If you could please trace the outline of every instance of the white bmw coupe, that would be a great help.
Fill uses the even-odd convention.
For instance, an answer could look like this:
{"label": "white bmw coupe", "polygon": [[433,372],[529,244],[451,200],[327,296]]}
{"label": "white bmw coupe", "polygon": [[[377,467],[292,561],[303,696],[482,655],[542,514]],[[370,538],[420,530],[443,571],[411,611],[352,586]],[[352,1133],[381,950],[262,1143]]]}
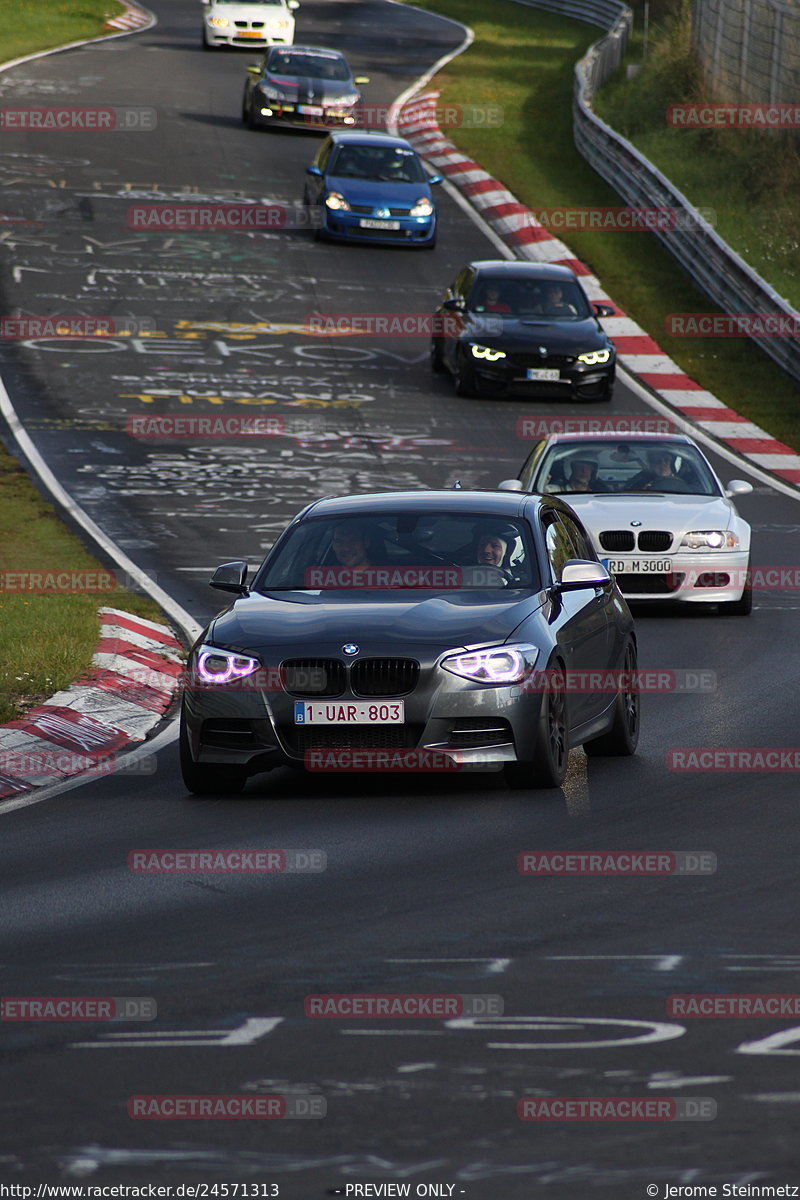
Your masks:
{"label": "white bmw coupe", "polygon": [[281,44],[293,44],[296,20],[292,12],[300,6],[298,0],[203,0],[203,47],[207,50],[224,46],[266,47]]}
{"label": "white bmw coupe", "polygon": [[724,487],[698,445],[684,434],[620,434],[612,432],[595,434],[563,433],[550,435],[534,447],[516,481],[507,481],[500,487],[536,493],[556,493],[570,504],[589,533],[600,560],[611,573],[628,601],[715,603],[723,613],[747,615],[753,606],[750,573],[750,526],[738,513],[731,498],[752,492],[752,484],[735,478]]}

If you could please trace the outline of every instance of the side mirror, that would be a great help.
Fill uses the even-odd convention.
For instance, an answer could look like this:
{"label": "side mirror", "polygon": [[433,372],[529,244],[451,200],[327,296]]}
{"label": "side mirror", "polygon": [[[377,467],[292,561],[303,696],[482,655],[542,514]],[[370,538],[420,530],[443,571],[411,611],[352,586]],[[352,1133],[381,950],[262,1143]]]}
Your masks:
{"label": "side mirror", "polygon": [[249,590],[245,582],[248,572],[248,563],[241,561],[220,565],[215,571],[209,583],[211,587],[239,595],[247,595]]}
{"label": "side mirror", "polygon": [[614,307],[610,305],[598,302],[593,302],[592,307],[596,316],[601,317],[609,317],[614,316],[616,311]]}
{"label": "side mirror", "polygon": [[291,10],[297,10],[300,6],[299,0],[288,0],[288,8]]}
{"label": "side mirror", "polygon": [[440,184],[443,180],[444,177],[440,174],[435,174],[428,177],[428,184],[433,185]]}
{"label": "side mirror", "polygon": [[445,310],[450,311],[464,312],[466,309],[466,304],[463,298],[459,297],[452,297],[443,302],[442,306]]}
{"label": "side mirror", "polygon": [[259,77],[262,73],[261,66],[254,64],[249,64],[246,69],[248,74],[255,77]]}
{"label": "side mirror", "polygon": [[306,167],[306,174],[316,177],[323,177],[323,171],[319,167],[314,165],[309,165],[311,166]]}
{"label": "side mirror", "polygon": [[522,492],[524,489],[520,479],[507,479],[500,482],[497,486],[497,490],[511,492]]}
{"label": "side mirror", "polygon": [[567,562],[562,569],[561,579],[555,589],[562,592],[602,588],[610,583],[611,577],[606,568],[599,563],[586,560],[575,559]]}
{"label": "side mirror", "polygon": [[370,77],[366,75],[359,75],[354,77],[354,81],[356,85],[366,84],[370,82]]}
{"label": "side mirror", "polygon": [[725,496],[731,498],[737,496],[742,496],[753,492],[753,485],[746,481],[739,479],[732,479],[727,485],[725,489]]}

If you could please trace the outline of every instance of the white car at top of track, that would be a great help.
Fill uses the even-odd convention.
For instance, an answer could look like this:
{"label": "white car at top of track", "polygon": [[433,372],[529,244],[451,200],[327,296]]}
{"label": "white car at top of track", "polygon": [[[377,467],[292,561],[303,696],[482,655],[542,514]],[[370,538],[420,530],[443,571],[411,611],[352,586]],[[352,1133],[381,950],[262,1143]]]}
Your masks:
{"label": "white car at top of track", "polygon": [[745,615],[751,611],[750,526],[738,513],[731,498],[753,492],[751,483],[734,479],[723,485],[697,444],[688,436],[677,434],[562,433],[543,438],[532,450],[517,481],[505,481],[502,488],[558,495],[568,502],[588,531],[601,562],[612,574],[627,601],[715,603],[721,612]]}
{"label": "white car at top of track", "polygon": [[224,46],[264,47],[282,44],[293,44],[296,21],[292,12],[300,6],[298,0],[203,0],[204,7],[203,30],[203,45],[205,49]]}

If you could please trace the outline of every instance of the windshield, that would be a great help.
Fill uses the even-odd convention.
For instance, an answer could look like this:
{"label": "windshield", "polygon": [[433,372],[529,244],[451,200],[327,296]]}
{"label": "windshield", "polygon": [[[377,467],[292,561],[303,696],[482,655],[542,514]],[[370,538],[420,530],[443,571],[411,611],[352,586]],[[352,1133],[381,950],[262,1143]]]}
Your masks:
{"label": "windshield", "polygon": [[468,309],[475,312],[505,313],[522,319],[541,320],[549,323],[553,321],[574,321],[586,319],[591,313],[587,298],[578,284],[571,280],[556,281],[527,278],[507,274],[494,276],[480,274],[475,282],[468,300]]}
{"label": "windshield", "polygon": [[265,6],[283,6],[285,0],[213,0],[213,7],[217,7],[226,4],[236,4],[238,5],[245,4]]}
{"label": "windshield", "polygon": [[712,496],[720,496],[720,490],[702,453],[694,446],[680,442],[640,440],[599,441],[588,439],[554,444],[543,456],[532,485],[533,491],[564,494],[581,492],[598,493],[668,492]]}
{"label": "windshield", "polygon": [[350,77],[348,66],[341,56],[332,54],[328,55],[296,53],[282,50],[270,55],[266,65],[268,73],[293,77],[310,77],[324,80],[347,81]]}
{"label": "windshield", "polygon": [[364,589],[385,591],[420,589],[442,592],[514,586],[537,590],[541,585],[526,523],[474,513],[425,513],[341,515],[333,519],[313,518],[299,523],[262,566],[253,583],[254,591]]}
{"label": "windshield", "polygon": [[328,169],[328,173],[340,177],[344,177],[392,182],[413,183],[421,182],[426,178],[423,169],[415,153],[411,149],[359,144],[347,144],[339,147]]}

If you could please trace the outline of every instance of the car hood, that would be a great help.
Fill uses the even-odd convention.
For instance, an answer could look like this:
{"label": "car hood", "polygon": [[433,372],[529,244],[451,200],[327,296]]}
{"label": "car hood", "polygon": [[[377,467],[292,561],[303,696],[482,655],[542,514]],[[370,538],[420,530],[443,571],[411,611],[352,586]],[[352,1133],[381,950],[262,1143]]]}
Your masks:
{"label": "car hood", "polygon": [[631,521],[640,521],[642,529],[663,529],[675,533],[698,529],[727,529],[731,524],[734,511],[729,501],[725,497],[704,496],[650,492],[613,495],[591,495],[565,492],[560,494],[576,512],[590,533],[594,535],[609,529],[631,529]]}
{"label": "car hood", "polygon": [[329,175],[326,180],[326,185],[329,189],[334,190],[345,196],[349,203],[373,207],[382,204],[403,207],[410,207],[423,196],[431,197],[430,187],[426,181],[411,183],[364,180],[343,176]]}
{"label": "car hood", "polygon": [[279,89],[287,99],[297,99],[317,103],[335,100],[342,96],[358,94],[358,89],[351,80],[329,80],[313,77],[273,75],[266,72],[260,81]]}
{"label": "car hood", "polygon": [[272,22],[277,19],[284,20],[288,18],[293,18],[293,13],[282,5],[245,3],[241,4],[216,4],[212,2],[206,10],[204,15],[207,20],[211,16],[224,16],[230,21],[243,20],[250,21],[254,20]]}
{"label": "car hood", "polygon": [[520,319],[498,313],[471,313],[465,318],[463,336],[472,339],[485,337],[489,345],[515,350],[530,350],[544,344],[552,354],[575,355],[590,350],[605,348],[613,344],[592,317],[572,322]]}
{"label": "car hood", "polygon": [[451,596],[405,593],[387,600],[354,599],[352,592],[303,592],[254,594],[241,598],[212,622],[207,637],[213,644],[247,653],[268,651],[316,656],[340,655],[343,643],[355,642],[365,654],[410,653],[414,648],[442,649],[502,644],[523,620],[542,605],[545,594],[514,589],[497,599],[486,592],[456,593]]}

